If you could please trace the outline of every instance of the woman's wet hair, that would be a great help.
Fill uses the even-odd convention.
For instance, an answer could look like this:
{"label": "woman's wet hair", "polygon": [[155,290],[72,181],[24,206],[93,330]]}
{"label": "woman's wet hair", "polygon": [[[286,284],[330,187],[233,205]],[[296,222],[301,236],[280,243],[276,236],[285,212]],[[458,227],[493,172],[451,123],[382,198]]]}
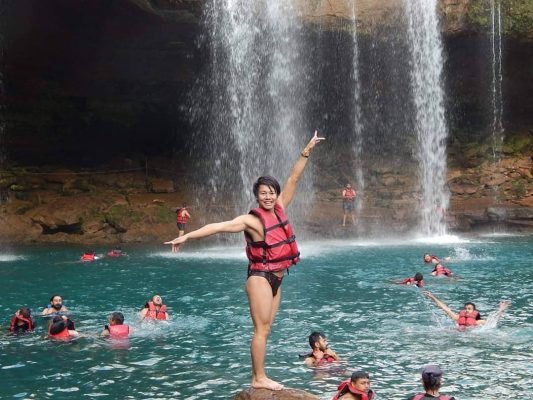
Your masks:
{"label": "woman's wet hair", "polygon": [[31,311],[30,309],[26,307],[23,307],[19,309],[19,314],[23,317],[27,319],[30,319],[31,317]]}
{"label": "woman's wet hair", "polygon": [[122,325],[124,321],[124,315],[120,312],[115,312],[111,314],[111,318],[110,319],[116,323],[118,325]]}
{"label": "woman's wet hair", "polygon": [[414,278],[416,281],[420,281],[423,280],[423,276],[422,273],[418,272],[417,272],[414,277]]}
{"label": "woman's wet hair", "polygon": [[256,198],[257,198],[259,190],[259,185],[263,185],[267,186],[275,191],[278,196],[281,192],[281,190],[279,182],[274,178],[270,176],[262,176],[257,179],[253,186],[253,193]]}
{"label": "woman's wet hair", "polygon": [[464,304],[464,307],[469,306],[467,305],[471,305],[475,311],[476,309],[477,311],[475,304],[471,302],[468,302]]}

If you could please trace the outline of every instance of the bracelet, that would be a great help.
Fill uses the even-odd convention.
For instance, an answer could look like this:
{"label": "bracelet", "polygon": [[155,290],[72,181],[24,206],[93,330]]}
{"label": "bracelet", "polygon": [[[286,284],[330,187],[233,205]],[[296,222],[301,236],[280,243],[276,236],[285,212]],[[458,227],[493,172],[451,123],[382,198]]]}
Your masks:
{"label": "bracelet", "polygon": [[309,157],[309,153],[305,154],[303,151],[300,155],[302,156],[300,157],[308,158]]}

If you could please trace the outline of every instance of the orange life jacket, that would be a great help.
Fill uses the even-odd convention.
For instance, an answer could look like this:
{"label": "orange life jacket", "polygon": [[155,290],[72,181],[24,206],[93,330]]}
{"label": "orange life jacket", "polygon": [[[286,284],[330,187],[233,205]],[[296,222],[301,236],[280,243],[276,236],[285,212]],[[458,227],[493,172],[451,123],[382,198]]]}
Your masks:
{"label": "orange life jacket", "polygon": [[110,338],[119,339],[127,338],[129,335],[129,326],[124,324],[120,325],[109,325],[108,328],[110,334]]}
{"label": "orange life jacket", "polygon": [[68,327],[66,327],[60,332],[56,334],[52,334],[51,335],[50,330],[52,326],[51,324],[48,331],[48,336],[50,339],[59,340],[69,340],[70,336],[69,332]]}
{"label": "orange life jacket", "polygon": [[81,260],[82,262],[95,261],[95,254],[93,253],[85,253],[81,256]]}
{"label": "orange life jacket", "polygon": [[465,310],[461,310],[459,313],[459,318],[456,323],[460,326],[476,326],[477,319],[479,315],[479,312],[475,310],[467,314]]}
{"label": "orange life jacket", "polygon": [[260,207],[250,211],[250,214],[257,216],[261,221],[263,227],[264,241],[253,241],[249,234],[245,232],[245,238],[247,242],[246,252],[249,262],[249,270],[270,272],[281,271],[289,268],[298,262],[300,253],[295,238],[292,228],[281,206],[277,203],[274,207],[274,213],[267,211]]}
{"label": "orange life jacket", "polygon": [[332,400],[336,400],[348,392],[359,396],[361,400],[371,400],[375,398],[375,393],[371,390],[368,391],[368,393],[356,389],[350,384],[351,380],[347,380],[342,382],[338,387],[338,391],[332,399]]}
{"label": "orange life jacket", "polygon": [[148,301],[148,311],[145,316],[145,318],[155,319],[160,320],[166,320],[166,312],[167,308],[166,305],[161,305],[158,311],[155,305],[151,300],[149,303]]}

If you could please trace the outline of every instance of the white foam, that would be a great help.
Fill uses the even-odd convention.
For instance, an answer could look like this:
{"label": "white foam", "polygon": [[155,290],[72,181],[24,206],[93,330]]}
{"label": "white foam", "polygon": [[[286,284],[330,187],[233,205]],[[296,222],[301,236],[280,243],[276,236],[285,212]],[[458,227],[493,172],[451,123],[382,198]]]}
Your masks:
{"label": "white foam", "polygon": [[24,256],[11,254],[0,254],[0,262],[9,262],[21,260],[24,260],[25,258]]}

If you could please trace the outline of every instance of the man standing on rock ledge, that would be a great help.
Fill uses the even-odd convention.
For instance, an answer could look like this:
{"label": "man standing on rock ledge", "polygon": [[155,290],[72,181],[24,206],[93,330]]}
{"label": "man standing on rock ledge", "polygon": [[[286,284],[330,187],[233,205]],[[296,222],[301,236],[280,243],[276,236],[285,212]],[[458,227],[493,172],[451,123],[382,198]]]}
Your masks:
{"label": "man standing on rock ledge", "polygon": [[252,387],[274,390],[283,390],[283,385],[268,378],[264,368],[267,340],[281,300],[281,284],[286,270],[299,261],[299,253],[291,226],[285,215],[285,209],[292,201],[300,178],[306,166],[309,155],[316,144],[324,139],[316,132],[300,155],[293,167],[282,192],[279,184],[274,178],[267,176],[260,177],[254,184],[253,192],[259,205],[248,214],[239,216],[233,220],[210,224],[165,243],[172,245],[172,251],[176,252],[189,239],[199,239],[219,233],[237,233],[244,232],[247,244],[246,253],[249,260],[246,288],[251,316],[254,326],[254,332],[251,343],[252,373]]}

